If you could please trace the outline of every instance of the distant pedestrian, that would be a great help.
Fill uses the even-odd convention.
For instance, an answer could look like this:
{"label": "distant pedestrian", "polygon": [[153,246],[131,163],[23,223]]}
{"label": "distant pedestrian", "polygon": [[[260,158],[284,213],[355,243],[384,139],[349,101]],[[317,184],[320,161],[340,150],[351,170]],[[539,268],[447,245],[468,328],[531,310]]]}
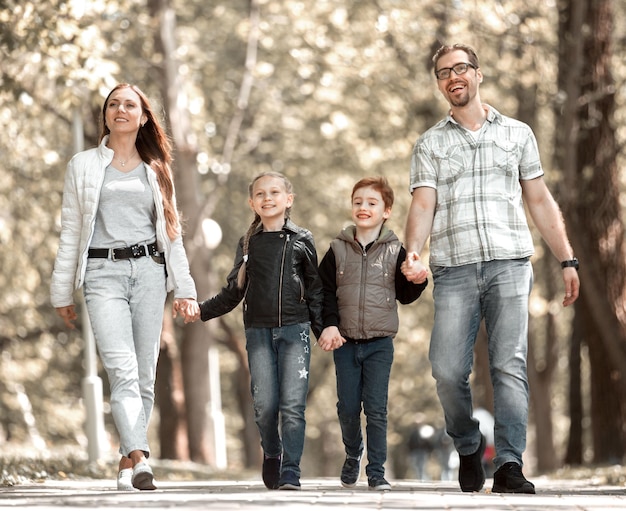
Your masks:
{"label": "distant pedestrian", "polygon": [[351,199],[353,225],[344,229],[331,244],[319,267],[324,287],[324,329],[318,343],[325,350],[333,350],[336,374],[338,403],[337,408],[346,457],[341,473],[341,484],[350,489],[357,484],[364,447],[361,423],[361,408],[365,414],[366,422],[368,464],[365,469],[370,490],[384,491],[392,489],[385,477],[384,465],[387,455],[387,418],[388,386],[394,351],[393,339],[398,330],[399,322],[396,300],[406,305],[418,299],[428,282],[414,284],[407,281],[400,269],[406,253],[396,235],[384,225],[391,213],[395,194],[384,177],[367,177],[354,184]]}
{"label": "distant pedestrian", "polygon": [[429,469],[429,465],[433,458],[439,469],[439,480],[446,481],[452,480],[452,476],[455,468],[455,463],[453,463],[452,455],[456,456],[452,441],[445,431],[445,428],[437,427],[429,423],[419,420],[414,426],[409,436],[408,443],[408,455],[416,478],[420,480],[427,481],[433,479],[432,475]]}

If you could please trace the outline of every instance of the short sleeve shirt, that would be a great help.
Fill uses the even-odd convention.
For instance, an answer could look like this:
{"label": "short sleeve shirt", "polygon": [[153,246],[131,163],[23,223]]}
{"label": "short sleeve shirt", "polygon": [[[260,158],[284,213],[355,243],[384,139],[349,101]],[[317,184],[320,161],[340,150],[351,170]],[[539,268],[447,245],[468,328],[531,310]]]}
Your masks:
{"label": "short sleeve shirt", "polygon": [[477,138],[472,135],[449,115],[422,135],[415,144],[412,155],[410,177],[410,192],[419,187],[431,187],[437,191],[437,199],[430,239],[430,264],[437,266],[457,266],[484,261],[524,258],[533,254],[534,246],[524,208],[520,181],[534,179],[543,176],[536,139],[529,125],[503,115],[489,106],[487,118]]}

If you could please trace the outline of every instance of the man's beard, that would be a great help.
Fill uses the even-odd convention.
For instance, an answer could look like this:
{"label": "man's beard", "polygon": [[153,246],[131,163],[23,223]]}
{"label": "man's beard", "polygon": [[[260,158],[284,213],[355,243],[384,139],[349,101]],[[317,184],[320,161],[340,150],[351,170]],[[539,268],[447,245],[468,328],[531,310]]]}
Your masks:
{"label": "man's beard", "polygon": [[451,105],[455,107],[462,107],[466,106],[469,102],[470,98],[468,93],[464,93],[461,97],[455,98],[450,98],[449,100]]}

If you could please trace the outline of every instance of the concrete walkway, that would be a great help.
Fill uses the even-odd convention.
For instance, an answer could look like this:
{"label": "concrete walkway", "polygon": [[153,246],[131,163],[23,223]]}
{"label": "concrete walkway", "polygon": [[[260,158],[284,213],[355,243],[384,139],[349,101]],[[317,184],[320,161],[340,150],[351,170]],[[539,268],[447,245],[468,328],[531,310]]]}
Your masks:
{"label": "concrete walkway", "polygon": [[[553,480],[538,478],[533,480],[537,489],[537,495],[493,494],[488,490],[472,494],[461,493],[456,483],[405,481],[392,481],[392,491],[383,493],[368,491],[366,483],[361,482],[353,491],[340,488],[336,479],[302,479],[302,491],[268,491],[258,480],[238,481],[157,482],[160,488],[156,491],[123,493],[115,491],[113,481],[94,480],[72,481],[50,481],[0,488],[0,510],[23,509],[42,511],[69,508],[84,510],[96,510],[113,509],[117,511],[134,509],[165,510],[229,510],[266,511],[270,508],[293,511],[306,510],[421,510],[426,511],[445,510],[570,511],[591,511],[626,510],[626,488],[619,486],[597,486],[591,480],[581,481]],[[492,481],[488,480],[485,488],[491,488]]]}

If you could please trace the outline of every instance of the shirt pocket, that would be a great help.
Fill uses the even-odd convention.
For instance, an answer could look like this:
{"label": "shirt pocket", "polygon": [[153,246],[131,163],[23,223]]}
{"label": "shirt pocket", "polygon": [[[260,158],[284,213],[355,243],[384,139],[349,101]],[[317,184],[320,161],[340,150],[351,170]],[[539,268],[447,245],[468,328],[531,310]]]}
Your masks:
{"label": "shirt pocket", "polygon": [[490,165],[493,170],[491,179],[495,181],[491,189],[495,191],[499,190],[508,197],[516,197],[519,193],[519,182],[520,176],[519,172],[520,150],[518,144],[505,140],[494,140],[490,152],[492,160]]}

